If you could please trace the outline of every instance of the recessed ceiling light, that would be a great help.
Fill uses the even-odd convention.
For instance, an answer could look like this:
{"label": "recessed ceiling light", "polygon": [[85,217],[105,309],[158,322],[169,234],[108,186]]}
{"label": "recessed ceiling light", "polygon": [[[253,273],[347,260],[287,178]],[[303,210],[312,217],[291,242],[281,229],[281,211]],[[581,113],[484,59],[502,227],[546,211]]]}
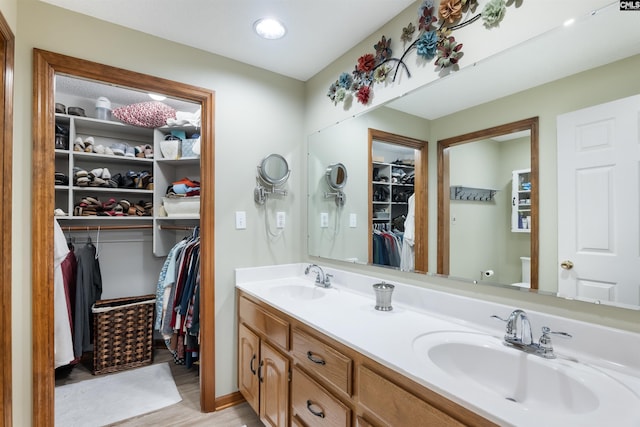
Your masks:
{"label": "recessed ceiling light", "polygon": [[155,94],[151,93],[148,94],[151,99],[158,101],[162,101],[166,99],[166,96],[162,95]]}
{"label": "recessed ceiling light", "polygon": [[262,18],[254,23],[254,30],[260,37],[273,40],[282,38],[285,34],[286,30],[283,24],[277,20],[272,18]]}

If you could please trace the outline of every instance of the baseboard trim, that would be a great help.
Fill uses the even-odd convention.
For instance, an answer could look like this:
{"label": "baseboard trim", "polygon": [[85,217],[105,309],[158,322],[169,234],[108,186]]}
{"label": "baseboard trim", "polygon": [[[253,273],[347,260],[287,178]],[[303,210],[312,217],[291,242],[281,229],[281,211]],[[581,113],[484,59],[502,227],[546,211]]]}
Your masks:
{"label": "baseboard trim", "polygon": [[241,393],[238,390],[237,392],[231,393],[227,395],[222,396],[215,399],[215,411],[223,410],[224,409],[243,403],[245,400]]}

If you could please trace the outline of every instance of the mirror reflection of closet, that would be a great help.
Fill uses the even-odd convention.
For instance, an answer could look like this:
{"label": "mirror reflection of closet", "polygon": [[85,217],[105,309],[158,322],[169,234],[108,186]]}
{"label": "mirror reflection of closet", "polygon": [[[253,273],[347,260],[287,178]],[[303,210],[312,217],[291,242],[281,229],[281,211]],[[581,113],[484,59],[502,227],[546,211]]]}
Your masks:
{"label": "mirror reflection of closet", "polygon": [[420,140],[373,129],[369,129],[369,244],[369,264],[389,267],[407,271],[427,272],[427,142]]}
{"label": "mirror reflection of closet", "polygon": [[[205,183],[213,181],[213,91],[45,51],[34,49],[34,71],[33,174],[33,234],[43,242],[33,247],[33,390],[34,402],[33,425],[49,425],[53,418],[56,382],[51,367],[54,357],[54,339],[53,320],[56,311],[53,292],[48,284],[53,282],[53,258],[54,234],[51,220],[56,218],[62,227],[65,238],[75,245],[94,244],[99,257],[103,283],[102,300],[147,294],[156,297],[160,273],[170,247],[185,238],[198,236],[201,258],[212,259],[214,232],[213,210],[214,187]],[[200,410],[207,412],[215,410],[215,386],[213,261],[200,264],[200,331],[201,335],[199,361],[193,368],[193,383],[188,388],[200,391]],[[200,108],[200,123],[191,129],[185,123],[169,129],[156,125],[152,128],[124,125],[97,110],[95,106],[113,108],[150,100],[148,93],[167,95],[166,103],[190,117]],[[164,205],[170,186],[177,195],[176,183],[188,187],[199,186],[200,180],[205,184],[199,191],[202,202],[188,212],[171,213]],[[191,158],[163,159],[158,143],[174,131],[184,143],[182,154]],[[54,142],[61,143],[64,138],[56,138],[56,132],[68,132],[67,147],[54,146]],[[199,158],[191,153],[197,136],[201,142]],[[167,362],[176,368],[185,368],[174,364],[173,356],[166,350]],[[110,104],[96,103],[100,95],[109,99]],[[55,171],[59,182],[41,177],[54,177]],[[61,130],[55,125],[66,125],[69,129]],[[154,358],[160,359],[159,353],[152,349]],[[75,142],[84,146],[74,150]],[[87,369],[82,375],[92,377]]]}

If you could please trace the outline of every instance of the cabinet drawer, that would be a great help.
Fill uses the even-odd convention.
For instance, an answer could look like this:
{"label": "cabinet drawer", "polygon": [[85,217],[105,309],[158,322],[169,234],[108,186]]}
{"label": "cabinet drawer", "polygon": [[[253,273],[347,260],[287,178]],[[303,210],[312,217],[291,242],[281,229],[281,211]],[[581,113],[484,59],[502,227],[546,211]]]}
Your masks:
{"label": "cabinet drawer", "polygon": [[308,371],[329,382],[349,395],[352,393],[352,360],[332,347],[301,331],[294,328],[292,332],[292,354],[298,364],[306,368]]}
{"label": "cabinet drawer", "polygon": [[398,426],[406,426],[415,425],[416,420],[420,420],[421,425],[454,426],[464,426],[461,423],[405,390],[375,373],[364,366],[360,366],[358,372],[358,393],[360,403],[387,425]]}
{"label": "cabinet drawer", "polygon": [[310,427],[315,426],[330,426],[334,427],[343,426],[347,427],[350,425],[351,413],[350,409],[300,370],[294,367],[292,382],[292,407],[294,416]]}
{"label": "cabinet drawer", "polygon": [[285,350],[288,350],[289,336],[289,323],[266,311],[244,297],[240,297],[239,304],[239,316],[242,322],[261,334],[269,341]]}

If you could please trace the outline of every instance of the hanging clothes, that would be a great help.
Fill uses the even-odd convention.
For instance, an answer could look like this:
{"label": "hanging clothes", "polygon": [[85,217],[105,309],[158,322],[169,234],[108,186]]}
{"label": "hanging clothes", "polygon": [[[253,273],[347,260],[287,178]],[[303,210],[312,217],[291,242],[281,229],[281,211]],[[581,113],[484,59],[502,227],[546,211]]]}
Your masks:
{"label": "hanging clothes", "polygon": [[87,243],[76,250],[77,269],[76,286],[76,294],[74,316],[74,333],[73,337],[74,347],[74,352],[76,357],[81,357],[84,351],[92,351],[93,319],[91,308],[94,303],[101,298],[102,290],[102,280],[99,261],[97,255],[97,250],[90,239]]}
{"label": "hanging clothes", "polygon": [[372,237],[373,241],[373,264],[384,265],[395,267],[400,267],[400,262],[402,243],[402,233],[400,232],[383,231],[374,229]]}
{"label": "hanging clothes", "polygon": [[67,292],[65,292],[65,285],[63,273],[63,263],[70,253],[65,236],[57,220],[54,220],[54,367],[57,368],[61,366],[67,365],[74,360],[74,350],[70,317],[71,319],[71,309]]}
{"label": "hanging clothes", "polygon": [[404,230],[400,264],[400,271],[413,271],[415,268],[415,196],[413,193],[408,200],[408,212],[404,224]]}
{"label": "hanging clothes", "polygon": [[172,353],[176,364],[184,364],[190,367],[198,359],[199,349],[199,296],[200,274],[200,247],[199,230],[197,226],[192,236],[177,243],[170,251],[164,264],[159,277],[157,288],[157,307],[159,314],[155,320],[155,328],[160,331],[168,348]]}

